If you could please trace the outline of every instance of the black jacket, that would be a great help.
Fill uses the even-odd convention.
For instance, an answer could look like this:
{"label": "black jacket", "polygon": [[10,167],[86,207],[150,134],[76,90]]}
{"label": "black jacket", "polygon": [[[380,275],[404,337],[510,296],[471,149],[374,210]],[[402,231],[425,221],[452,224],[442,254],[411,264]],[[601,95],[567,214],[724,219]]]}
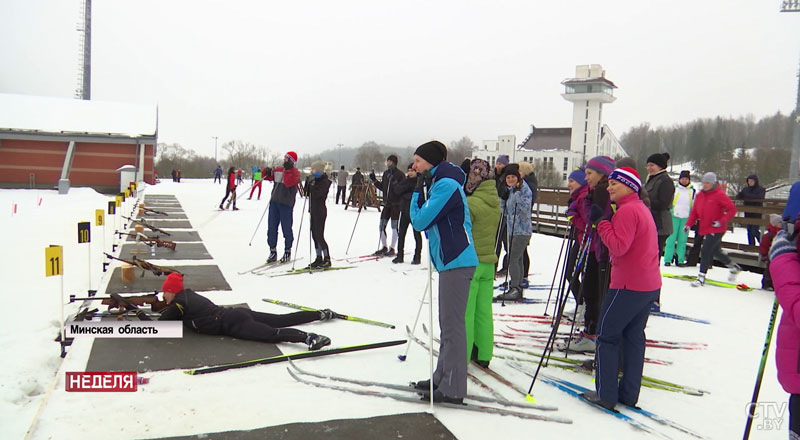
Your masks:
{"label": "black jacket", "polygon": [[393,191],[400,200],[402,210],[405,212],[409,212],[410,208],[410,203],[413,192],[417,183],[417,178],[406,177],[406,178],[398,183],[393,187]]}
{"label": "black jacket", "polygon": [[393,192],[393,188],[403,180],[406,180],[404,174],[398,170],[396,166],[392,166],[384,172],[380,181],[375,178],[374,174],[370,174],[370,178],[383,193],[384,205],[397,204],[401,201],[399,196]]}
{"label": "black jacket", "polygon": [[354,186],[363,185],[364,182],[362,173],[360,171],[356,171],[353,175],[351,181],[351,187]]}
{"label": "black jacket", "polygon": [[673,202],[675,189],[674,184],[665,170],[649,177],[644,187],[649,195],[650,203],[650,210],[653,216],[659,236],[670,235],[673,233],[671,210]]}
{"label": "black jacket", "polygon": [[[740,200],[744,200],[743,206],[763,206],[763,202],[749,201],[747,200],[764,200],[766,191],[764,187],[760,186],[758,176],[753,174],[746,178],[755,180],[754,186],[750,186],[748,185],[737,194],[736,199]],[[744,218],[762,218],[762,214],[746,212],[744,214]]]}
{"label": "black jacket", "polygon": [[210,334],[221,334],[222,330],[221,323],[225,308],[215,304],[210,300],[196,293],[190,289],[186,289],[176,294],[171,304],[162,311],[159,321],[172,320],[182,320],[185,326],[190,328],[197,333]]}
{"label": "black jacket", "polygon": [[324,172],[319,178],[311,178],[307,189],[309,197],[309,212],[313,216],[326,214],[326,201],[330,187],[332,182]]}

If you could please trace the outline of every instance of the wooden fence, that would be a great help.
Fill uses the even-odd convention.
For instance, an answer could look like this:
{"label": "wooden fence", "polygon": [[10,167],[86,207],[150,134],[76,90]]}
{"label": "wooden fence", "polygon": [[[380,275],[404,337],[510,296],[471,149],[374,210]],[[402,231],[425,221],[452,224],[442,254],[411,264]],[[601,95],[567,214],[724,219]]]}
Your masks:
{"label": "wooden fence", "polygon": [[[539,187],[538,196],[532,210],[532,219],[534,231],[545,234],[564,237],[569,228],[569,223],[565,214],[569,197],[569,192],[567,188],[557,188]],[[764,199],[762,207],[754,206],[744,206],[741,200],[733,200],[737,207],[737,215],[728,225],[730,230],[735,226],[759,225],[763,236],[766,229],[769,214],[782,214],[786,204],[786,199]],[[750,270],[758,272],[763,272],[764,264],[759,261],[758,254],[758,246],[753,246],[723,240],[722,245],[730,257],[736,262]],[[743,217],[744,212],[763,214],[761,219]],[[693,246],[694,236],[688,238],[687,251]]]}

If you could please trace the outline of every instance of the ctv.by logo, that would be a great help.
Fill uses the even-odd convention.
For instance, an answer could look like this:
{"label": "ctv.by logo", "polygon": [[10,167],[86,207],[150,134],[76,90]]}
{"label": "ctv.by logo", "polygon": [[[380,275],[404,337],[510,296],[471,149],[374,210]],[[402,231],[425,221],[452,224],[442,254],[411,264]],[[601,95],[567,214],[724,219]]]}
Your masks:
{"label": "ctv.by logo", "polygon": [[749,417],[753,417],[753,426],[758,430],[780,430],[788,409],[788,402],[756,402],[754,403],[749,403],[745,406],[745,410]]}

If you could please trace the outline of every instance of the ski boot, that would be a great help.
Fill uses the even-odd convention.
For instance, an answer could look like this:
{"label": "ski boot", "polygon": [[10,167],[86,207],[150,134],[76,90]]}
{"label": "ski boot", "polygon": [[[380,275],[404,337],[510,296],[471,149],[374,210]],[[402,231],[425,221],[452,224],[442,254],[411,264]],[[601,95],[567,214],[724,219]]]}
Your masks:
{"label": "ski boot", "polygon": [[390,247],[387,252],[386,252],[382,255],[388,257],[395,256],[395,249]]}
{"label": "ski boot", "polygon": [[331,267],[332,265],[331,261],[330,256],[326,256],[328,257],[324,257],[319,267],[319,268],[323,269]]}
{"label": "ski boot", "polygon": [[421,257],[419,254],[415,254],[411,262],[412,265],[417,265],[421,264]]}
{"label": "ski boot", "polygon": [[388,252],[388,248],[385,246],[382,247],[372,254],[374,256],[382,257],[383,256]]}
{"label": "ski boot", "polygon": [[325,336],[313,333],[308,333],[305,343],[306,343],[310,351],[318,350],[326,346],[331,344],[331,339]]}
{"label": "ski boot", "polygon": [[315,269],[320,268],[323,261],[321,256],[317,256],[315,260],[307,267],[310,269]]}
{"label": "ski boot", "polygon": [[277,256],[276,249],[270,249],[270,252],[267,261],[267,263],[273,263],[277,261]]}
{"label": "ski boot", "polygon": [[281,263],[286,263],[290,261],[291,261],[291,249],[286,249],[281,259],[280,260]]}
{"label": "ski boot", "polygon": [[392,263],[395,264],[403,263],[404,261],[404,259],[402,253],[398,253],[396,257],[392,260]]}
{"label": "ski boot", "polygon": [[522,291],[517,287],[513,287],[505,293],[499,295],[494,298],[494,302],[507,301],[521,301],[523,298]]}
{"label": "ski boot", "polygon": [[333,311],[329,309],[321,309],[317,311],[320,313],[320,321],[326,321],[331,320],[337,317],[337,314]]}

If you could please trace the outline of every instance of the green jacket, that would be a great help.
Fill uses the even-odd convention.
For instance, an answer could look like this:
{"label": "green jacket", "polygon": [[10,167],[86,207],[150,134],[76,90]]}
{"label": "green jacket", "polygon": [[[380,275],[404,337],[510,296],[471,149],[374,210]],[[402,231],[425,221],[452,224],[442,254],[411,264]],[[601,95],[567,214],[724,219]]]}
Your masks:
{"label": "green jacket", "polygon": [[468,203],[472,225],[472,236],[478,258],[481,263],[495,264],[498,260],[495,251],[498,227],[501,216],[500,202],[494,180],[486,180],[479,185],[472,194],[466,198]]}

